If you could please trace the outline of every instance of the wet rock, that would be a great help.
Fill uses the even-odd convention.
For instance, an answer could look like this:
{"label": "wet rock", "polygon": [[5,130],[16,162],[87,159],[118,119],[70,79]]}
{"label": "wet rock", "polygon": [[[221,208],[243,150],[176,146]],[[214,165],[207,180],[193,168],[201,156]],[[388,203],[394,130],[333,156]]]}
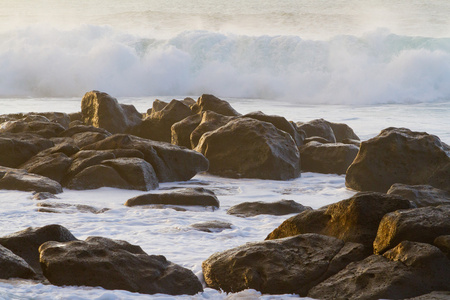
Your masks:
{"label": "wet rock", "polygon": [[268,203],[259,201],[257,202],[245,202],[234,206],[227,210],[227,214],[240,216],[243,217],[249,217],[258,215],[262,214],[273,215],[283,215],[302,212],[306,210],[311,210],[311,207],[306,207],[292,200],[282,200],[276,202]]}
{"label": "wet rock", "polygon": [[66,243],[50,242],[43,244],[40,248],[40,260],[44,275],[52,284],[62,286],[66,285],[87,286],[100,286],[106,289],[118,289],[147,294],[153,294],[160,293],[172,295],[179,295],[186,294],[193,295],[204,290],[197,277],[189,270],[166,260],[165,256],[157,255],[148,255],[138,246],[132,245],[124,241],[115,240],[99,237],[90,237],[83,241],[74,241]]}
{"label": "wet rock", "polygon": [[442,235],[450,235],[450,205],[442,205],[435,207],[426,207],[404,210],[400,210],[386,214],[381,221],[378,230],[373,246],[375,253],[382,253],[394,247],[401,242],[406,240],[433,244],[434,239]]}
{"label": "wet rock", "polygon": [[108,136],[112,134],[107,131],[107,130],[89,125],[74,125],[69,128],[60,134],[61,137],[71,137],[75,135],[76,134],[90,132],[100,133],[105,135]]}
{"label": "wet rock", "polygon": [[232,224],[228,222],[219,221],[215,220],[216,221],[209,221],[201,222],[189,225],[193,228],[197,230],[205,232],[212,233],[220,232],[227,229],[231,229]]}
{"label": "wet rock", "polygon": [[49,202],[42,202],[35,204],[38,208],[38,212],[49,213],[67,213],[65,214],[80,213],[78,212],[85,213],[100,214],[110,210],[109,208],[105,208],[99,209],[92,206],[86,205],[73,204]]}
{"label": "wet rock", "polygon": [[201,113],[202,118],[200,123],[192,132],[190,136],[191,148],[194,149],[198,144],[200,139],[204,133],[212,131],[217,129],[225,125],[232,120],[236,118],[234,117],[226,116],[216,113],[212,111],[206,111]]}
{"label": "wet rock", "polygon": [[78,133],[73,135],[72,137],[76,145],[81,148],[91,144],[95,143],[104,139],[111,135],[107,135],[103,133],[95,132],[84,132],[82,133]]}
{"label": "wet rock", "polygon": [[305,123],[299,122],[297,122],[297,129],[303,131],[306,135],[306,137],[311,137],[316,136],[321,137],[325,139],[330,143],[336,143],[336,138],[334,134],[334,132],[329,122],[323,119],[316,119]]}
{"label": "wet rock", "polygon": [[402,299],[422,295],[437,290],[450,290],[450,262],[440,250],[432,245],[407,241],[406,240],[383,255],[373,255],[361,261],[350,264],[343,270],[319,284],[309,291],[308,297],[320,299]]}
{"label": "wet rock", "polygon": [[450,299],[450,291],[433,291],[433,292],[419,296],[412,298],[404,299],[407,300],[446,300]]}
{"label": "wet rock", "polygon": [[305,234],[278,240],[251,243],[211,255],[202,265],[205,281],[208,287],[229,292],[236,292],[248,289],[255,289],[265,294],[283,294],[294,293],[304,297],[310,288],[341,270],[350,262],[359,260],[365,257],[362,250],[363,246],[353,243],[346,243],[336,238],[313,234]]}
{"label": "wet rock", "polygon": [[362,244],[371,252],[373,242],[377,234],[378,227],[382,218],[387,213],[401,209],[406,209],[411,207],[410,202],[403,198],[396,196],[379,193],[369,192],[359,193],[348,199],[338,202],[317,210],[308,210],[286,220],[281,225],[268,235],[267,240],[275,239],[307,233],[316,233],[335,237],[343,240],[347,242],[353,242]]}
{"label": "wet rock", "polygon": [[117,158],[112,151],[104,151],[86,150],[82,150],[77,153],[71,157],[73,161],[71,165],[67,171],[66,178],[64,185],[69,181],[76,175],[86,168],[99,164],[103,161],[108,159],[112,159]]}
{"label": "wet rock", "polygon": [[207,94],[203,94],[202,96],[198,98],[197,103],[192,106],[191,105],[191,109],[194,113],[198,113],[206,111],[212,111],[225,116],[239,116],[240,114],[232,108],[230,104],[226,101],[220,99],[212,95]]}
{"label": "wet rock", "polygon": [[24,164],[20,166],[21,169],[25,169],[27,172],[36,174],[44,176],[61,183],[66,173],[72,162],[72,160],[63,153],[57,151],[57,153],[46,155],[48,156],[42,156],[38,154],[29,160]]}
{"label": "wet rock", "polygon": [[103,187],[110,187],[124,189],[134,189],[132,185],[125,180],[114,168],[104,165],[95,165],[86,168],[81,171],[74,176],[67,182],[65,186],[70,189],[76,190],[80,190],[97,189]]}
{"label": "wet rock", "polygon": [[428,185],[411,185],[399,184],[395,184],[390,187],[387,193],[401,196],[409,200],[413,203],[418,207],[432,206],[436,206],[444,204],[450,204],[450,192],[438,189]]}
{"label": "wet rock", "polygon": [[32,199],[34,200],[38,200],[55,199],[59,199],[54,194],[46,192],[34,192],[33,195]]}
{"label": "wet rock", "polygon": [[0,244],[10,250],[16,255],[24,259],[33,269],[38,274],[42,274],[39,262],[39,253],[38,248],[44,243],[48,241],[55,241],[64,242],[76,240],[69,230],[62,226],[54,224],[36,228],[30,227],[26,229],[0,238]]}
{"label": "wet rock", "polygon": [[444,236],[439,236],[434,240],[433,244],[437,247],[445,254],[446,254],[449,259],[450,259],[450,235],[442,235]]}
{"label": "wet rock", "polygon": [[440,189],[450,192],[450,163],[447,163],[438,168],[437,170],[433,172],[433,174],[429,177],[428,184]]}
{"label": "wet rock", "polygon": [[[421,132],[414,132],[404,128],[393,128],[392,127],[383,130],[379,135],[367,141],[362,142],[360,150],[356,158],[353,163],[349,168],[346,175],[346,186],[353,189],[361,191],[374,191],[385,192],[395,183],[400,183],[412,185],[418,185],[429,184],[430,179],[437,170],[447,164],[450,166],[449,147],[440,141],[438,137]],[[445,179],[450,186],[450,169]],[[438,189],[443,187],[436,186]]]}
{"label": "wet rock", "polygon": [[327,121],[326,122],[332,129],[337,143],[346,143],[343,141],[348,140],[354,140],[358,141],[361,139],[354,133],[353,129],[346,124],[342,123],[335,123]]}
{"label": "wet rock", "polygon": [[184,188],[172,192],[156,194],[143,194],[127,200],[125,204],[126,206],[149,205],[161,204],[165,205],[200,206],[208,206],[219,207],[220,205],[219,201],[213,192],[207,189],[201,188]]}
{"label": "wet rock", "polygon": [[199,125],[202,119],[202,114],[195,114],[173,124],[171,128],[171,143],[175,145],[182,146],[187,148],[192,149],[191,145],[191,141],[190,137],[195,128]]}
{"label": "wet rock", "polygon": [[0,245],[0,279],[18,278],[22,278],[27,279],[34,278],[36,274],[26,261],[21,258],[8,249]]}
{"label": "wet rock", "polygon": [[21,119],[22,120],[4,122],[0,128],[0,133],[31,133],[39,135],[45,138],[57,137],[62,132],[66,129],[59,124],[48,121],[28,121],[25,119]]}
{"label": "wet rock", "polygon": [[209,173],[227,177],[240,178],[252,178],[284,180],[300,177],[300,156],[296,145],[291,136],[287,133],[278,129],[270,123],[260,121],[248,118],[240,118],[232,121],[225,125],[214,131],[205,133],[200,140],[196,150],[202,153],[210,162]]}
{"label": "wet rock", "polygon": [[340,143],[328,144],[323,144],[316,142],[310,142],[305,145],[300,147],[300,151],[302,171],[307,172],[313,172],[329,174],[345,174],[348,168],[352,163],[357,155],[359,150],[357,146]]}
{"label": "wet rock", "polygon": [[12,190],[27,191],[42,192],[46,192],[54,194],[62,193],[62,187],[58,182],[46,177],[40,175],[27,173],[25,170],[19,169],[12,169],[8,168],[0,167],[0,189]]}

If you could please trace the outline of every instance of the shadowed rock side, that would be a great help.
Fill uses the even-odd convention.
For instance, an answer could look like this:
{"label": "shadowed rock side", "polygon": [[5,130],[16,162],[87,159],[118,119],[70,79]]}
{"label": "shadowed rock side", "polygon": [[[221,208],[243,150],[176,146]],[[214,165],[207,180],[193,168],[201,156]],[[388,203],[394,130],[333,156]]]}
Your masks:
{"label": "shadowed rock side", "polygon": [[99,237],[90,237],[83,241],[74,241],[66,243],[50,242],[43,244],[39,249],[41,267],[46,278],[53,284],[61,286],[67,285],[88,286],[100,286],[106,289],[119,289],[148,294],[162,293],[172,295],[179,295],[186,294],[193,295],[204,290],[197,277],[189,270],[166,260],[165,256],[157,255],[148,255],[138,246],[132,245],[124,241],[110,239]]}
{"label": "shadowed rock side", "polygon": [[270,123],[260,121],[248,118],[239,118],[230,122],[214,131],[205,133],[201,138],[196,150],[202,153],[210,161],[209,173],[227,177],[240,178],[252,178],[284,180],[300,177],[300,156],[296,145],[291,136],[287,133],[278,129]]}
{"label": "shadowed rock side", "polygon": [[413,203],[418,207],[435,206],[446,204],[450,204],[450,192],[435,188],[431,186],[427,185],[411,185],[399,184],[395,184],[390,187],[387,193],[401,196],[409,200]]}
{"label": "shadowed rock side", "polygon": [[335,237],[343,240],[347,242],[354,242],[363,244],[367,248],[367,252],[371,252],[373,242],[376,236],[379,224],[385,214],[400,209],[406,209],[411,207],[410,202],[403,198],[396,196],[379,193],[369,192],[359,193],[350,198],[317,210],[308,210],[286,220],[267,237],[268,240],[275,239],[307,233],[316,233]]}
{"label": "shadowed rock side", "polygon": [[194,205],[203,206],[208,206],[219,207],[220,205],[219,201],[215,195],[214,192],[203,188],[185,188],[172,192],[156,194],[146,194],[137,196],[126,201],[125,206],[150,205],[160,204],[164,205],[181,205],[190,206]]}
{"label": "shadowed rock side", "polygon": [[175,145],[182,146],[190,149],[192,148],[191,143],[191,137],[190,139],[191,134],[197,127],[200,123],[202,119],[202,114],[195,114],[184,119],[178,122],[173,124],[171,128],[171,143]]}
{"label": "shadowed rock side", "polygon": [[[346,186],[353,189],[361,191],[373,191],[386,192],[392,184],[397,183],[410,184],[408,185],[434,184],[431,179],[435,172],[446,165],[450,165],[450,147],[440,141],[438,137],[421,132],[414,132],[404,128],[386,128],[379,135],[367,141],[361,143],[361,148],[355,160],[347,171],[346,178]],[[440,175],[447,176],[441,179],[448,187],[450,184],[450,168],[448,172]],[[438,189],[443,187],[436,186]]]}
{"label": "shadowed rock side", "polygon": [[312,210],[312,207],[306,207],[292,200],[283,200],[275,202],[270,203],[262,202],[245,202],[234,206],[227,210],[227,214],[236,215],[240,217],[249,217],[258,215],[262,214],[273,215],[283,215],[302,212],[306,210]]}
{"label": "shadowed rock side", "polygon": [[0,279],[18,278],[22,278],[26,279],[33,278],[37,275],[35,273],[26,261],[21,258],[8,249],[0,245]]}
{"label": "shadowed rock side", "polygon": [[191,148],[194,149],[198,144],[200,139],[204,133],[213,131],[225,125],[232,120],[237,117],[226,116],[216,113],[212,111],[206,111],[201,113],[201,121],[197,127],[191,132],[190,136]]}
{"label": "shadowed rock side", "polygon": [[316,234],[305,234],[278,240],[250,243],[242,246],[214,254],[202,263],[202,267],[205,280],[208,287],[229,292],[237,292],[246,289],[255,289],[265,294],[282,294],[293,293],[304,296],[308,293],[309,289],[344,268],[347,264],[365,258],[362,245],[351,243],[345,243],[341,240]]}
{"label": "shadowed rock side", "polygon": [[408,241],[404,241],[383,255],[372,255],[361,261],[350,264],[343,270],[319,284],[310,290],[308,297],[319,299],[356,299],[365,300],[388,299],[402,299],[421,295],[440,290],[448,291],[450,287],[450,262],[440,250],[432,245]]}
{"label": "shadowed rock side", "polygon": [[389,249],[394,247],[402,241],[406,240],[433,244],[434,239],[442,235],[450,235],[450,205],[442,205],[435,207],[427,207],[405,210],[400,210],[386,214],[381,221],[378,230],[375,240],[373,244],[375,253],[382,253]]}
{"label": "shadowed rock side", "polygon": [[313,137],[321,137],[325,139],[329,143],[336,143],[336,138],[334,134],[333,130],[329,122],[322,119],[316,119],[305,123],[301,122],[296,123],[298,131],[303,131],[308,138]]}

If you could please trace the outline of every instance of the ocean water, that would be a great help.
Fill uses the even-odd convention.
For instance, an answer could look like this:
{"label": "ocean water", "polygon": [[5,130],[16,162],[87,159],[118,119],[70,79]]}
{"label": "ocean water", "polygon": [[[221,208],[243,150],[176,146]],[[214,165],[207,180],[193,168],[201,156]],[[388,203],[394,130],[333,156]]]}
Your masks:
{"label": "ocean water", "polygon": [[[144,113],[155,99],[168,100],[210,93],[228,101],[241,113],[259,110],[295,121],[306,121],[317,118],[349,124],[364,141],[388,126],[404,127],[437,135],[450,145],[450,2],[446,0],[423,1],[413,0],[323,1],[305,0],[247,1],[183,0],[83,0],[75,1],[39,0],[0,0],[0,113],[52,111],[73,112],[80,110],[80,101],[85,92],[95,89],[107,92],[123,103],[133,104]],[[215,191],[222,207],[215,211],[197,208],[182,212],[171,208],[159,209],[126,208],[122,203],[143,192],[105,188],[91,191],[64,191],[55,202],[90,205],[111,210],[97,216],[68,208],[57,214],[37,212],[37,201],[30,199],[30,193],[0,190],[0,237],[23,229],[56,223],[67,227],[79,240],[94,235],[126,240],[143,248],[147,253],[165,255],[167,259],[191,269],[201,278],[201,263],[213,253],[262,239],[289,216],[278,217],[263,215],[245,219],[227,215],[227,208],[245,201],[274,201],[289,199],[316,208],[350,197],[355,192],[345,189],[345,176],[304,173],[298,179],[285,182],[247,179],[235,180],[200,174],[188,182],[164,183],[161,187],[205,186]],[[57,287],[20,281],[0,281],[0,299],[173,299],[165,295],[144,295],[86,287]],[[182,299],[274,299],[299,298],[294,295],[268,296],[251,290],[229,295],[206,288],[205,293],[192,297],[176,297]],[[233,224],[231,228],[214,234],[192,230],[191,224],[210,220],[226,221]]]}

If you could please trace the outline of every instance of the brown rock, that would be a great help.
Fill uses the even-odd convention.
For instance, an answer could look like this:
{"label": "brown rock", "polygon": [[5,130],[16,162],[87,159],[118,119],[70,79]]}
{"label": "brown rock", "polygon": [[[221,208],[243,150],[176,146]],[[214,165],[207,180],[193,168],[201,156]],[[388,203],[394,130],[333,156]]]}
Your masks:
{"label": "brown rock", "polygon": [[0,133],[31,133],[39,135],[45,138],[49,138],[59,136],[59,134],[65,130],[65,128],[59,124],[48,121],[27,121],[27,119],[22,119],[20,120],[7,122],[3,123],[0,129]]}
{"label": "brown rock", "polygon": [[306,210],[311,210],[311,207],[306,207],[292,200],[282,200],[270,203],[262,202],[244,202],[234,206],[227,210],[227,214],[240,216],[243,217],[249,217],[258,215],[262,214],[275,215],[283,215],[302,212]]}
{"label": "brown rock", "polygon": [[353,129],[346,124],[342,123],[335,123],[327,121],[326,122],[332,129],[337,143],[344,143],[345,140],[354,140],[358,141],[361,139],[354,133]]}
{"label": "brown rock", "polygon": [[316,136],[321,137],[325,139],[330,143],[336,143],[336,138],[334,134],[333,130],[329,122],[323,119],[316,119],[305,123],[297,122],[297,129],[302,131],[306,133],[306,137],[311,137]]}
{"label": "brown rock", "polygon": [[206,111],[212,111],[222,115],[229,116],[239,116],[240,114],[232,108],[229,103],[216,97],[212,95],[207,94],[203,94],[202,96],[198,98],[197,103],[190,107],[194,113],[198,113]]}
{"label": "brown rock", "polygon": [[114,168],[104,165],[95,165],[86,168],[81,171],[74,176],[67,182],[65,186],[70,189],[76,190],[80,190],[97,189],[103,187],[110,187],[124,189],[134,189],[134,187],[125,180]]}
{"label": "brown rock", "polygon": [[40,202],[35,205],[38,207],[38,212],[51,213],[65,213],[69,214],[74,213],[85,213],[100,214],[110,210],[109,208],[105,208],[99,209],[92,206],[86,205],[73,204],[49,202]]}
{"label": "brown rock", "polygon": [[216,221],[209,221],[201,222],[189,225],[193,228],[200,231],[211,233],[221,232],[221,231],[232,228],[232,224],[227,222],[220,221],[214,220]]}
{"label": "brown rock", "polygon": [[46,177],[40,175],[27,173],[24,169],[12,169],[8,168],[0,167],[0,189],[13,190],[27,191],[42,192],[48,192],[54,194],[62,193],[62,187],[58,182]]}
{"label": "brown rock", "polygon": [[442,235],[444,236],[439,236],[434,240],[433,244],[437,247],[445,254],[446,254],[449,259],[450,259],[450,235]]}
{"label": "brown rock", "polygon": [[432,206],[436,206],[444,204],[450,204],[450,192],[438,189],[428,185],[411,185],[399,184],[395,184],[390,187],[387,193],[401,196],[409,200],[413,203],[418,207]]}
{"label": "brown rock", "polygon": [[36,274],[26,261],[21,258],[8,249],[0,245],[0,279],[19,278],[29,279],[30,278],[34,278]]}
{"label": "brown rock", "polygon": [[36,174],[44,176],[61,183],[64,176],[73,161],[63,153],[58,152],[45,156],[37,155],[32,158],[24,164],[20,166],[21,169],[25,169],[27,172]]}
{"label": "brown rock", "polygon": [[202,119],[202,114],[195,114],[173,124],[171,128],[171,143],[175,145],[182,146],[187,148],[192,149],[190,136],[193,131],[200,123]]}
{"label": "brown rock", "polygon": [[53,142],[40,136],[33,134],[23,133],[15,134],[7,133],[5,134],[0,134],[0,166],[16,168],[27,161],[39,152],[43,150],[54,146]]}
{"label": "brown rock", "polygon": [[191,132],[190,138],[191,148],[194,149],[198,144],[200,139],[204,133],[208,132],[213,131],[225,125],[232,120],[236,118],[222,115],[211,111],[206,111],[201,113],[202,118],[200,124]]}

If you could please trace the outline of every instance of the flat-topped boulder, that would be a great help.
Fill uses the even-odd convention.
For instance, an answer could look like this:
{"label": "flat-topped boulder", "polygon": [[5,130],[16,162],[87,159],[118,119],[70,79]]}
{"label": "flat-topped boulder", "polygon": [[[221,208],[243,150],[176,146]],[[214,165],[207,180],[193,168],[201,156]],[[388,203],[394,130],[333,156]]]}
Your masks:
{"label": "flat-topped boulder", "polygon": [[203,274],[208,287],[227,292],[237,292],[247,289],[255,289],[265,294],[298,294],[305,297],[310,288],[343,269],[349,262],[361,260],[365,257],[362,245],[351,243],[346,243],[341,240],[331,237],[315,234],[304,234],[278,240],[250,243],[212,255],[202,263]]}
{"label": "flat-topped boulder", "polygon": [[407,185],[398,183],[391,186],[387,193],[401,196],[409,200],[413,203],[418,207],[433,206],[438,206],[444,204],[450,204],[450,192],[435,188],[429,185]]}
{"label": "flat-topped boulder", "polygon": [[310,207],[306,207],[292,200],[279,200],[281,201],[266,203],[268,202],[257,201],[259,202],[244,202],[237,205],[233,206],[227,210],[227,214],[240,216],[241,217],[249,217],[258,215],[262,214],[273,215],[283,215],[303,212],[303,211],[313,209]]}
{"label": "flat-topped boulder", "polygon": [[53,180],[47,177],[35,174],[28,173],[26,170],[20,169],[14,169],[10,168],[0,167],[0,189],[13,190],[36,192],[48,192],[54,194],[62,193],[62,187],[59,182]]}
{"label": "flat-topped boulder", "polygon": [[40,261],[44,275],[52,284],[60,286],[72,285],[79,286],[99,286],[110,290],[117,289],[146,294],[154,294],[159,293],[171,295],[193,295],[203,291],[202,285],[193,272],[169,261],[163,255],[148,255],[140,247],[121,240],[116,240],[100,237],[89,237],[84,241],[73,241],[64,243],[56,242],[46,242],[39,248],[40,256]]}
{"label": "flat-topped boulder", "polygon": [[[353,189],[361,191],[373,191],[386,192],[393,184],[399,183],[414,185],[432,184],[431,179],[435,172],[446,165],[450,165],[450,147],[440,141],[439,137],[422,132],[415,132],[405,128],[391,128],[384,129],[378,136],[361,143],[360,151],[351,166],[348,168],[346,176],[346,186]],[[447,173],[443,172],[439,180],[443,180],[443,184],[450,185],[450,168]],[[438,189],[443,187],[436,186]]]}
{"label": "flat-topped boulder", "polygon": [[242,178],[253,178],[283,180],[297,178],[300,174],[300,156],[296,144],[289,134],[276,128],[273,124],[249,118],[239,118],[229,122],[225,125],[213,131],[203,134],[196,149],[206,157],[210,162],[209,173],[225,177]]}

